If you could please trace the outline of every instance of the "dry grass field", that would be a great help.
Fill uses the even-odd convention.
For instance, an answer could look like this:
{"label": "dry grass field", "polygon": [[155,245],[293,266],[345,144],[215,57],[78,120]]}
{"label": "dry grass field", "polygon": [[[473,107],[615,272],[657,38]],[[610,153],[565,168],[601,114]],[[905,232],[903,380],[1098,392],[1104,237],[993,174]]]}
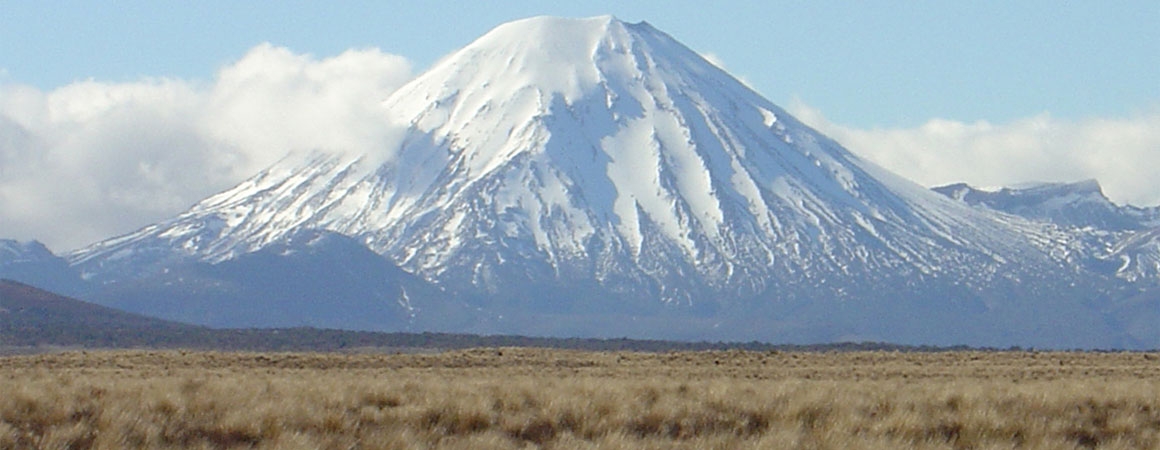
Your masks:
{"label": "dry grass field", "polygon": [[0,357],[0,449],[243,448],[438,448],[723,449],[746,448],[795,449],[979,449],[1160,448],[1160,356],[1153,354],[982,352],[914,353],[874,352],[831,353],[751,352],[622,353],[506,348],[423,354],[347,354],[151,352],[77,352]]}

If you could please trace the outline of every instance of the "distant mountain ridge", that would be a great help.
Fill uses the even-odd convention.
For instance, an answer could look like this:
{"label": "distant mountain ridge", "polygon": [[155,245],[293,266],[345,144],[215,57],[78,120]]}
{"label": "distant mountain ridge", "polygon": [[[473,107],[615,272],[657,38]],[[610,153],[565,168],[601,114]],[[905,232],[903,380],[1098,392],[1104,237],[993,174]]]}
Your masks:
{"label": "distant mountain ridge", "polygon": [[973,206],[993,210],[1055,225],[1070,235],[1070,249],[1076,256],[1076,262],[1128,281],[1147,284],[1160,283],[1160,207],[1140,207],[1114,204],[1103,193],[1098,182],[1093,179],[1074,183],[1039,183],[990,191],[981,190],[962,183],[933,188],[935,191]]}
{"label": "distant mountain ridge", "polygon": [[[964,185],[930,191],[869,163],[799,121],[693,51],[646,23],[628,24],[611,17],[564,19],[540,17],[504,24],[442,60],[384,100],[383,119],[406,129],[399,145],[357,154],[296,154],[169,220],[69,253],[68,260],[95,289],[87,298],[173,319],[217,326],[283,324],[386,330],[440,330],[509,334],[792,342],[883,341],[907,344],[1113,348],[1160,346],[1147,327],[1124,332],[1130,316],[1109,297],[1151,278],[1146,256],[1135,279],[1099,246],[1153,223],[1153,212],[1115,207],[1090,183],[987,194]],[[1146,239],[1124,247],[1124,255],[1150,245]]]}
{"label": "distant mountain ridge", "polygon": [[198,332],[198,327],[155,319],[65,297],[25,284],[0,278],[0,347],[51,345],[120,346],[163,345],[167,343],[182,342],[185,337]]}
{"label": "distant mountain ridge", "polygon": [[0,279],[0,355],[69,349],[201,349],[258,351],[419,352],[471,348],[528,347],[607,351],[693,351],[739,349],[754,351],[868,351],[872,350],[913,351],[940,351],[966,348],[907,347],[883,343],[844,343],[798,346],[750,342],[689,342],[617,339],[540,338],[521,336],[488,336],[442,333],[378,333],[301,327],[269,329],[212,329],[156,320],[105,308],[64,297],[25,284]]}
{"label": "distant mountain ridge", "polygon": [[49,286],[60,292],[71,295],[78,295],[86,290],[85,283],[81,279],[79,273],[71,266],[67,260],[54,254],[39,241],[19,241],[8,239],[0,239],[0,279],[8,279],[38,286]]}
{"label": "distant mountain ridge", "polygon": [[1160,207],[1142,208],[1128,205],[1118,206],[1106,198],[1097,180],[1085,180],[1072,183],[1037,183],[1014,187],[1007,187],[994,191],[982,190],[960,183],[933,188],[934,191],[974,206],[981,206],[1034,220],[1044,220],[1062,226],[1089,227],[1110,231],[1139,230],[1160,227]]}
{"label": "distant mountain ridge", "polygon": [[[170,258],[157,270],[119,278],[103,287],[93,299],[109,306],[131,311],[147,311],[151,315],[171,320],[231,328],[309,327],[404,331],[436,331],[452,328],[466,319],[456,317],[466,308],[446,305],[457,305],[452,296],[405,272],[346,236],[324,231],[302,230],[256,251],[214,263],[188,258]],[[433,298],[447,301],[434,303]],[[440,323],[430,322],[437,317]]]}

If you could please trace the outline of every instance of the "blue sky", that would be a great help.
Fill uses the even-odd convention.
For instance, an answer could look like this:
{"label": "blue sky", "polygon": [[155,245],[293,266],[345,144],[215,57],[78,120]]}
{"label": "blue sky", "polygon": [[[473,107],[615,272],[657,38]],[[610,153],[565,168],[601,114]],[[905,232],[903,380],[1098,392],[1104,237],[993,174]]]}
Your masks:
{"label": "blue sky", "polygon": [[647,21],[714,61],[776,103],[860,155],[927,187],[961,181],[988,188],[1034,181],[1063,182],[1097,178],[1112,201],[1142,205],[1160,205],[1160,186],[1155,181],[1160,155],[1160,1],[755,1],[421,2],[180,1],[0,1],[0,238],[38,239],[61,252],[171,217],[208,195],[229,188],[297,147],[360,148],[371,145],[379,127],[378,101],[439,58],[463,46],[503,22],[536,15],[579,17],[612,14],[627,22]]}
{"label": "blue sky", "polygon": [[798,99],[825,112],[830,120],[858,127],[914,126],[931,119],[1006,121],[1045,112],[1060,118],[1122,116],[1157,107],[1160,91],[1160,1],[1069,2],[1071,1],[863,1],[723,2],[711,5],[702,1],[476,2],[351,2],[337,5],[321,2],[154,1],[126,2],[58,1],[7,1],[0,18],[0,67],[7,71],[6,80],[49,89],[77,80],[128,81],[148,76],[211,80],[217,68],[236,60],[262,41],[319,56],[337,54],[349,48],[374,47],[409,58],[418,70],[503,22],[533,15],[589,16],[611,13],[628,22],[646,20],[698,51],[715,54],[733,72],[778,104]]}

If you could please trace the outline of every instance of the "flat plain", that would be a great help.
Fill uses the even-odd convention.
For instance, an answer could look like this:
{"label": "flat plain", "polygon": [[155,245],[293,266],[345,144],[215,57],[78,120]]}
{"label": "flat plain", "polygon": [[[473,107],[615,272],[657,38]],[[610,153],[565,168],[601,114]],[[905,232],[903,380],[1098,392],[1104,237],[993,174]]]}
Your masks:
{"label": "flat plain", "polygon": [[626,449],[646,448],[925,449],[1123,449],[1160,448],[1160,355],[1153,353],[980,352],[595,352],[525,348],[490,348],[439,352],[261,353],[170,351],[79,351],[0,357],[0,449],[257,448],[407,449],[412,448],[559,448]]}

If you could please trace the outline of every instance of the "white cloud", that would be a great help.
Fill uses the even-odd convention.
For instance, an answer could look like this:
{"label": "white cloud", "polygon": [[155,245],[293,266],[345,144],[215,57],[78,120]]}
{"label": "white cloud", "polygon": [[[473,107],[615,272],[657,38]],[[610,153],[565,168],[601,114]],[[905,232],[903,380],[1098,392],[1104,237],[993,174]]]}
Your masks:
{"label": "white cloud", "polygon": [[703,58],[712,64],[723,70],[727,69],[724,62],[717,54],[710,52],[704,52],[700,53]]}
{"label": "white cloud", "polygon": [[1074,181],[1096,178],[1112,201],[1143,206],[1160,205],[1160,186],[1156,182],[1156,174],[1160,164],[1160,110],[1125,118],[1111,119],[1060,120],[1045,114],[1001,124],[994,124],[984,121],[972,123],[935,119],[915,128],[877,129],[859,129],[829,122],[819,111],[799,101],[794,101],[789,111],[804,122],[837,140],[851,150],[886,168],[926,186],[963,182],[982,187],[996,187],[1034,181]]}
{"label": "white cloud", "polygon": [[136,228],[179,212],[206,196],[238,182],[293,150],[313,149],[360,152],[386,148],[397,131],[383,119],[380,100],[412,76],[407,60],[372,49],[350,51],[322,60],[263,43],[221,70],[210,84],[185,80],[147,79],[132,83],[78,82],[49,92],[11,83],[0,84],[0,237],[41,240],[57,251],[71,249]]}
{"label": "white cloud", "polygon": [[246,149],[263,149],[259,154],[250,154],[258,166],[264,167],[290,150],[364,151],[384,147],[393,130],[386,126],[381,101],[410,77],[410,65],[403,57],[384,54],[376,50],[347,51],[338,56],[320,61],[265,44],[252,50],[238,62],[222,70],[208,100],[208,110],[215,112],[205,120],[210,134]]}

